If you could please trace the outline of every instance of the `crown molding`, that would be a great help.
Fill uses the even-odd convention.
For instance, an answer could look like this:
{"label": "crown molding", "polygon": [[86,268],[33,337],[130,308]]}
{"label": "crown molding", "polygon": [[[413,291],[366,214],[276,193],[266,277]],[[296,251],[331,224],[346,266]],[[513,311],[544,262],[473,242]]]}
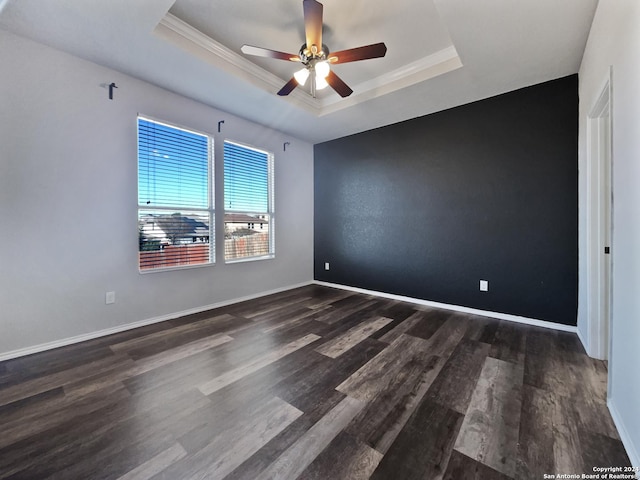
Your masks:
{"label": "crown molding", "polygon": [[[282,99],[319,117],[320,117],[396,91],[454,70],[463,66],[455,47],[453,45],[391,71],[353,86],[354,94],[345,98],[334,95],[318,98],[314,98],[301,89],[296,89],[287,96]],[[211,38],[174,15],[167,13],[154,30],[156,34],[201,59],[272,94],[276,94],[285,81]]]}
{"label": "crown molding", "polygon": [[452,71],[463,66],[455,47],[452,45],[448,47],[389,72],[356,85],[352,87],[355,93],[344,99],[332,97],[324,99],[320,115],[324,115],[379,97]]}
{"label": "crown molding", "polygon": [[[155,33],[166,40],[179,46],[188,52],[207,62],[249,82],[275,95],[286,81],[262,68],[188,24],[168,12],[156,27]],[[316,115],[320,114],[321,104],[318,100],[298,89],[286,97],[292,103]]]}

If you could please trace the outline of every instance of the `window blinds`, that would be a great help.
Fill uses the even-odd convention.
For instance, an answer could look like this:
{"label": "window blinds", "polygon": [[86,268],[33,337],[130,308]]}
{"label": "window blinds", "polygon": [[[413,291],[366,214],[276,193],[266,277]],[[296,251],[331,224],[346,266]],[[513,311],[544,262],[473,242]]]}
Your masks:
{"label": "window blinds", "polygon": [[140,118],[138,124],[139,192],[139,206],[181,207],[209,209],[209,140],[207,136]]}
{"label": "window blinds", "polygon": [[231,142],[224,141],[224,185],[225,261],[232,261],[274,257],[273,205],[273,157],[270,153]]}
{"label": "window blinds", "polygon": [[225,140],[224,147],[224,186],[225,210],[237,212],[269,213],[269,153],[230,142]]}
{"label": "window blinds", "polygon": [[139,117],[138,122],[138,211],[139,269],[145,270],[213,263],[214,259],[212,227],[213,211],[210,189],[211,176],[210,167],[211,140],[208,136]]}

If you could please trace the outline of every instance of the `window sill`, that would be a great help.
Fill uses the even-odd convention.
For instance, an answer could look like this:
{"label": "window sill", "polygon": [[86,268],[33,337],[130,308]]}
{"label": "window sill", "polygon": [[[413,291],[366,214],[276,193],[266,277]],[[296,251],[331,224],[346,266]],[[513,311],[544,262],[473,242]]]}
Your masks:
{"label": "window sill", "polygon": [[144,275],[150,274],[170,271],[185,270],[202,268],[211,267],[215,265],[215,263],[211,263],[195,264],[174,266],[170,267],[151,268],[143,270],[139,268],[138,270],[139,274]]}
{"label": "window sill", "polygon": [[267,255],[252,257],[247,257],[236,259],[225,260],[225,264],[229,264],[244,263],[256,261],[266,260],[270,260],[275,258],[275,254],[269,254],[271,255]]}

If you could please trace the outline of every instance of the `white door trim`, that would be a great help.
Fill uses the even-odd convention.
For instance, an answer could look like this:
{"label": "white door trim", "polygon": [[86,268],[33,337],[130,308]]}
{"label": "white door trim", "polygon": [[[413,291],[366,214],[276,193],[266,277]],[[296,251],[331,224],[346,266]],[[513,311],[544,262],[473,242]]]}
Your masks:
{"label": "white door trim", "polygon": [[612,121],[612,73],[610,68],[607,76],[589,112],[587,122],[587,292],[588,354],[595,358],[611,360],[610,346],[611,342],[611,262],[613,251],[608,255],[603,254],[605,246],[611,247],[612,203],[605,198],[612,192],[611,166],[612,158]]}

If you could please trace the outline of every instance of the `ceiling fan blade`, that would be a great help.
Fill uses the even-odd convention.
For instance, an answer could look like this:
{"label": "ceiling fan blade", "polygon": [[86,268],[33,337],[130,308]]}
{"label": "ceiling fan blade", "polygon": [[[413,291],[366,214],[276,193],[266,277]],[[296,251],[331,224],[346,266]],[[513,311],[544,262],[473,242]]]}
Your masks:
{"label": "ceiling fan blade", "polygon": [[333,64],[337,64],[351,62],[368,59],[383,57],[385,56],[387,49],[386,45],[383,42],[369,45],[345,50],[331,53],[328,58],[329,62]]}
{"label": "ceiling fan blade", "polygon": [[298,84],[298,83],[295,78],[296,77],[293,77],[276,93],[280,96],[284,96],[288,95],[295,89]]}
{"label": "ceiling fan blade", "polygon": [[[315,0],[303,0],[304,17],[306,41],[307,48],[311,53],[319,53],[322,49],[323,10],[323,5]],[[312,48],[315,44],[317,51],[313,52]]]}
{"label": "ceiling fan blade", "polygon": [[327,83],[342,97],[346,97],[350,95],[353,91],[345,82],[332,71],[331,70],[329,74],[326,78]]}
{"label": "ceiling fan blade", "polygon": [[278,59],[297,62],[301,61],[299,55],[291,54],[277,51],[260,47],[250,46],[252,45],[242,45],[241,50],[244,54],[263,57],[270,58]]}

